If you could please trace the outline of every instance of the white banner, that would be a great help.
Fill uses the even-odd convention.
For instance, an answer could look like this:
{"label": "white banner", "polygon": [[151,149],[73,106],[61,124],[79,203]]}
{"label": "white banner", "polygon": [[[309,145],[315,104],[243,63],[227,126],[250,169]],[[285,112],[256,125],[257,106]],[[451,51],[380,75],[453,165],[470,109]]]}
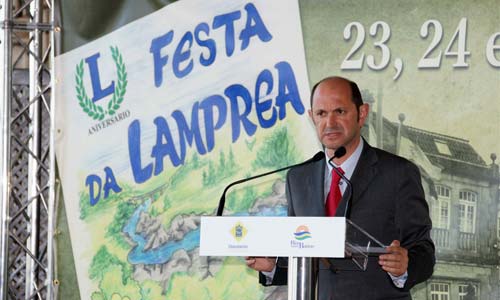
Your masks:
{"label": "white banner", "polygon": [[[210,1],[188,0],[175,3],[121,28],[86,45],[56,58],[57,132],[56,149],[78,278],[82,299],[89,299],[92,293],[134,298],[147,280],[155,282],[164,289],[173,272],[169,265],[185,250],[192,264],[186,268],[196,269],[199,225],[199,213],[212,213],[216,205],[215,197],[222,189],[224,178],[240,178],[250,171],[256,154],[254,145],[263,144],[270,133],[285,125],[299,128],[306,115],[309,90],[298,5],[297,1]],[[310,149],[317,145],[313,135],[301,135],[300,129],[295,136],[302,141],[304,149]],[[108,279],[119,276],[124,280],[119,284],[109,284]],[[217,161],[218,177],[212,174],[212,161]],[[175,227],[179,219],[192,227]],[[245,163],[235,164],[235,157],[247,159]],[[150,268],[168,270],[155,272]]]}

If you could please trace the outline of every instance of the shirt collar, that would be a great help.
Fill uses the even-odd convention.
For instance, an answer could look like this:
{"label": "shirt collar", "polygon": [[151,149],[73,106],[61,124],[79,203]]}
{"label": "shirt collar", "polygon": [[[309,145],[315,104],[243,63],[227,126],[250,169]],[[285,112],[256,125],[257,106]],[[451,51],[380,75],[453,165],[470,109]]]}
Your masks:
{"label": "shirt collar", "polygon": [[[337,168],[340,167],[344,172],[344,176],[349,179],[350,179],[358,162],[361,155],[364,143],[363,139],[361,138],[360,137],[360,141],[357,147],[350,157],[349,157],[340,165],[336,165],[334,162],[334,164]],[[325,150],[325,153],[327,164],[328,171],[330,174],[333,168],[328,162],[329,159]]]}

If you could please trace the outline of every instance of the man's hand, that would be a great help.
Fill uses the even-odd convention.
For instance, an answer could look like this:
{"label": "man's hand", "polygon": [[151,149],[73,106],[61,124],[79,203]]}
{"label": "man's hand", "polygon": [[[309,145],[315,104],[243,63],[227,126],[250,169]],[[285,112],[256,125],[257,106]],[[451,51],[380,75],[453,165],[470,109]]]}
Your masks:
{"label": "man's hand", "polygon": [[396,277],[403,275],[407,271],[409,258],[408,257],[408,250],[400,246],[400,242],[398,240],[394,240],[391,244],[387,249],[388,254],[384,254],[379,256],[379,264],[381,265],[382,269]]}
{"label": "man's hand", "polygon": [[257,271],[271,272],[275,267],[276,263],[276,258],[274,257],[245,257],[245,259],[247,266]]}

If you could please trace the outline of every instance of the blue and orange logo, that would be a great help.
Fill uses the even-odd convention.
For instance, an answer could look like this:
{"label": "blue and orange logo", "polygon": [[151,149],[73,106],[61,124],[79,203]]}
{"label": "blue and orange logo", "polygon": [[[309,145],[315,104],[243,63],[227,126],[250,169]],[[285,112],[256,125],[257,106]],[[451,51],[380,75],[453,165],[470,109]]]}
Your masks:
{"label": "blue and orange logo", "polygon": [[311,233],[309,229],[306,225],[300,225],[296,230],[294,234],[296,240],[302,241],[307,239],[312,238]]}

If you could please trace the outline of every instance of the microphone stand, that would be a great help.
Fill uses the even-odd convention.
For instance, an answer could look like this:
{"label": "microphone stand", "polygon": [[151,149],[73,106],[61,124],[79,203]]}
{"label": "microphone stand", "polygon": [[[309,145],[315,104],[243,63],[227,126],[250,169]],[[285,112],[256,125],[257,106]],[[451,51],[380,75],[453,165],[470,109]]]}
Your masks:
{"label": "microphone stand", "polygon": [[223,192],[219,201],[219,203],[217,211],[217,216],[222,216],[225,204],[225,196],[228,189],[235,185],[248,181],[269,175],[275,173],[288,169],[299,166],[314,162],[316,162],[324,158],[324,153],[323,151],[319,151],[310,159],[300,163],[289,166],[288,166],[275,170],[260,174],[250,177],[243,179],[238,180],[231,183],[227,186],[226,187]]}
{"label": "microphone stand", "polygon": [[[318,295],[319,291],[318,287],[319,259],[311,257],[293,257],[289,260],[288,271],[289,275],[288,282],[289,287],[288,292],[294,300],[315,300],[319,299]],[[331,159],[328,161],[331,165],[331,160],[344,156],[346,152],[345,147],[340,147],[335,152]]]}
{"label": "microphone stand", "polygon": [[336,174],[343,179],[346,183],[349,189],[348,192],[348,196],[346,200],[346,204],[344,212],[344,216],[347,220],[349,215],[350,210],[350,206],[349,206],[351,202],[353,191],[352,184],[350,181],[332,162],[334,158],[339,158],[345,155],[346,151],[345,147],[342,146],[337,149],[332,157],[328,160],[328,164],[332,167]]}

